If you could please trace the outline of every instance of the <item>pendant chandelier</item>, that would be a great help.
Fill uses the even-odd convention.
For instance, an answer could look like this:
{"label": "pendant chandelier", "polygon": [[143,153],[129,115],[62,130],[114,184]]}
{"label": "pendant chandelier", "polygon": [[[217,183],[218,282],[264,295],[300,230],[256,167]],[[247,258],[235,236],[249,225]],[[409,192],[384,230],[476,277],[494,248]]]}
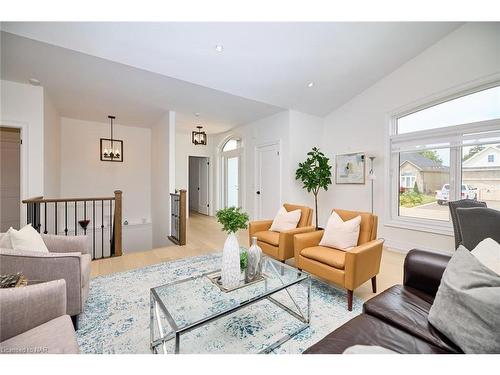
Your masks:
{"label": "pendant chandelier", "polygon": [[201,130],[202,128],[202,126],[197,126],[197,132],[196,130],[192,132],[192,143],[195,145],[206,145],[207,143],[207,136],[205,132]]}
{"label": "pendant chandelier", "polygon": [[109,115],[108,117],[110,120],[110,138],[100,138],[100,160],[103,161],[119,162],[123,162],[123,140],[113,139],[113,120],[117,117]]}

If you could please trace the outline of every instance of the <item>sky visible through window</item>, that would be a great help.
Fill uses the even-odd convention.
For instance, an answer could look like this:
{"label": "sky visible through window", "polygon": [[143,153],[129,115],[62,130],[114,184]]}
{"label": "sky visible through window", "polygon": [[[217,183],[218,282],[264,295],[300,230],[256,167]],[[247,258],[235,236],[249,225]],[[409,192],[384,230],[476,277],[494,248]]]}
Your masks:
{"label": "sky visible through window", "polygon": [[[401,134],[424,130],[434,129],[443,127],[476,122],[490,120],[500,118],[500,85],[492,88],[481,91],[451,100],[410,114],[400,118],[397,121],[397,133]],[[449,149],[444,150],[436,150],[443,161],[443,165],[449,165]]]}

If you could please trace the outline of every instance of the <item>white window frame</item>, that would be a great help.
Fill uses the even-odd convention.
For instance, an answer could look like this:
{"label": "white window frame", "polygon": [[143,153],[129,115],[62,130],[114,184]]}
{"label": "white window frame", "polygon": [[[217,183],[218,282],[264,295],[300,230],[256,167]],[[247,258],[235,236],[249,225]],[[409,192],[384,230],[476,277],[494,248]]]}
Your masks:
{"label": "white window frame", "polygon": [[443,140],[449,141],[449,146],[440,148],[450,148],[450,200],[460,199],[462,178],[462,147],[461,142],[462,134],[487,131],[500,131],[500,119],[469,123],[401,134],[397,134],[397,120],[407,115],[457,98],[500,85],[500,76],[494,81],[487,82],[480,84],[476,82],[474,86],[464,87],[459,91],[455,90],[446,94],[427,99],[398,109],[387,115],[386,158],[389,166],[386,170],[386,179],[389,187],[386,191],[386,215],[385,225],[387,226],[453,236],[453,229],[451,221],[442,221],[434,219],[429,219],[399,216],[399,186],[401,177],[400,172],[400,161],[399,154],[392,151],[394,142],[417,142],[420,138],[422,142],[435,140],[443,145]]}
{"label": "white window frame", "polygon": [[[414,175],[408,175],[400,174],[400,186],[405,188],[406,189],[413,189],[414,185],[416,181],[416,176]],[[404,184],[401,184],[401,179],[404,179]],[[409,178],[410,182],[408,185],[407,181]]]}

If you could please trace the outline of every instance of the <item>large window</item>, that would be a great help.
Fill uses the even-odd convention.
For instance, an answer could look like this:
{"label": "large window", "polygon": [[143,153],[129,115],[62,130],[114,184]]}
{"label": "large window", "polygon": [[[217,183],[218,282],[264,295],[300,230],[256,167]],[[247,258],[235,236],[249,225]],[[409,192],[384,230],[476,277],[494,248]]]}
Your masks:
{"label": "large window", "polygon": [[407,111],[393,116],[390,139],[391,187],[391,222],[395,224],[425,227],[432,231],[450,231],[448,202],[460,199],[477,199],[485,201],[489,207],[500,208],[500,88],[499,84],[476,92],[468,93],[434,105]]}

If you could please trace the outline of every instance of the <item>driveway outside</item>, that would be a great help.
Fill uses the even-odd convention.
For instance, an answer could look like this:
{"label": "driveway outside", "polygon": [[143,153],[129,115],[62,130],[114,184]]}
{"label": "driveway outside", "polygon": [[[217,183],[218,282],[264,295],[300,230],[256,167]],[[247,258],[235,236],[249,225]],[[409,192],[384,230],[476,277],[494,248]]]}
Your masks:
{"label": "driveway outside", "polygon": [[[446,221],[450,221],[449,210],[448,205],[439,205],[435,202],[425,204],[418,206],[410,208],[400,207],[400,215],[402,216],[432,219]],[[500,201],[486,201],[487,207],[495,209],[500,211]]]}

